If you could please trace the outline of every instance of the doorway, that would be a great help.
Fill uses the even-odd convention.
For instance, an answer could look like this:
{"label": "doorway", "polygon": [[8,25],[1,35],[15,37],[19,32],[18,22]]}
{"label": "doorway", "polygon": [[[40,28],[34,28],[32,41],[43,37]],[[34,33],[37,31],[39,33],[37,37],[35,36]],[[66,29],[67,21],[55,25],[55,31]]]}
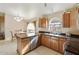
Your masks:
{"label": "doorway", "polygon": [[0,13],[0,40],[4,40],[5,38],[5,25],[4,27],[5,23],[5,14],[4,13]]}

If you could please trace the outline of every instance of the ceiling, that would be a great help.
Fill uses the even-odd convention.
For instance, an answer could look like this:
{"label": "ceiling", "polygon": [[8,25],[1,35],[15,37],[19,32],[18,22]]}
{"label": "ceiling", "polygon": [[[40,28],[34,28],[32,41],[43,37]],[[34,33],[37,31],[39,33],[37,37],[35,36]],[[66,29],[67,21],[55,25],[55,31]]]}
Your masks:
{"label": "ceiling", "polygon": [[43,3],[0,3],[0,12],[2,12],[10,14],[14,16],[19,16],[27,18],[25,19],[30,19],[36,17],[37,17],[44,14],[48,14],[59,11],[64,10],[68,8],[73,7],[73,5],[76,5],[73,3],[45,3],[47,4]]}

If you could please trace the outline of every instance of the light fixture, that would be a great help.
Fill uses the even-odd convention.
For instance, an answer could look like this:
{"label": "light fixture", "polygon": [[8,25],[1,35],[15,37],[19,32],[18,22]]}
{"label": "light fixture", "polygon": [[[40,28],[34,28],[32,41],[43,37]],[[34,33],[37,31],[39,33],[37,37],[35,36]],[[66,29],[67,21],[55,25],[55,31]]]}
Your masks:
{"label": "light fixture", "polygon": [[21,22],[19,21],[23,20],[23,17],[17,16],[15,16],[14,18],[17,22]]}
{"label": "light fixture", "polygon": [[44,6],[47,7],[47,3],[44,3]]}

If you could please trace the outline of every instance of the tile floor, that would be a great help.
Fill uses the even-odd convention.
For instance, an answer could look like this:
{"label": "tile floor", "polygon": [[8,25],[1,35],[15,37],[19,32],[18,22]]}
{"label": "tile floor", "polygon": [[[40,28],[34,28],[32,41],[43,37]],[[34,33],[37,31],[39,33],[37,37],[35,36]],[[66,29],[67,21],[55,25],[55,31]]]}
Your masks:
{"label": "tile floor", "polygon": [[41,46],[32,51],[26,54],[29,55],[61,55],[61,54],[48,48],[43,46]]}
{"label": "tile floor", "polygon": [[[17,46],[16,41],[15,39],[15,41],[11,42],[13,41],[0,41],[0,55],[18,55],[16,51]],[[61,55],[61,54],[50,49],[46,47],[42,46],[39,47],[32,51],[26,54],[27,55]]]}

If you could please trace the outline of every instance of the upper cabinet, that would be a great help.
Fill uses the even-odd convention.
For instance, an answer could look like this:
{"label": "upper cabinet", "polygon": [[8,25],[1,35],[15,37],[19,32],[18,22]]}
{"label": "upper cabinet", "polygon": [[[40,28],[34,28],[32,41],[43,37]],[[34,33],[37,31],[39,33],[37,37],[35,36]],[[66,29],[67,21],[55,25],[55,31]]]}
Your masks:
{"label": "upper cabinet", "polygon": [[63,27],[65,28],[69,28],[70,26],[70,13],[71,15],[70,11],[68,14],[68,12],[64,12],[63,17]]}
{"label": "upper cabinet", "polygon": [[40,18],[39,19],[39,27],[42,28],[46,28],[47,26],[47,22],[48,22],[46,17],[42,17]]}
{"label": "upper cabinet", "polygon": [[69,12],[64,12],[63,17],[63,27],[66,28],[75,28],[76,30],[77,26],[77,17],[79,10],[77,7],[73,7],[75,8],[71,8]]}
{"label": "upper cabinet", "polygon": [[70,19],[71,23],[70,21],[71,28],[72,28],[76,29],[77,27],[77,21],[78,9],[77,7],[73,8],[71,10],[71,16],[70,14],[71,20]]}

